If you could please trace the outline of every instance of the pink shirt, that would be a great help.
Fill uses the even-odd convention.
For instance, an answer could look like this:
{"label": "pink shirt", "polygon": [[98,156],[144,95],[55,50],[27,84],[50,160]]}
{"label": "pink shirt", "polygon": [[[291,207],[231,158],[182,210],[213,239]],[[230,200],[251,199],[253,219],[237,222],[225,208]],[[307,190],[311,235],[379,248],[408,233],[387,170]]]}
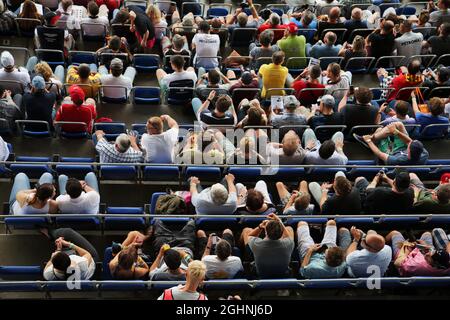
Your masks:
{"label": "pink shirt", "polygon": [[402,263],[399,268],[399,272],[401,276],[441,276],[450,275],[450,268],[446,269],[438,269],[433,267],[426,261],[425,257],[418,248],[415,248],[406,258]]}

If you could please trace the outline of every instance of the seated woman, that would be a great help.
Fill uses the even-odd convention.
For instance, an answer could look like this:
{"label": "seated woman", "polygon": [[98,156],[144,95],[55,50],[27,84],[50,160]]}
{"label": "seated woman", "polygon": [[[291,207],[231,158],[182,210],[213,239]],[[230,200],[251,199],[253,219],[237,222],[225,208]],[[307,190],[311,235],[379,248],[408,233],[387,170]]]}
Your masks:
{"label": "seated woman", "polygon": [[[350,58],[367,57],[367,51],[365,48],[365,40],[362,36],[358,35],[354,37],[353,44],[344,43],[338,54],[340,56],[344,58],[341,64],[342,66],[346,66],[347,63]],[[359,61],[353,61],[350,65],[350,69],[355,69],[362,68],[366,66],[366,61],[363,60]]]}
{"label": "seated woman", "polygon": [[149,268],[147,264],[138,253],[136,242],[126,246],[126,242],[124,242],[122,250],[110,261],[109,266],[111,274],[114,279],[121,280],[127,280],[146,279],[148,278]]}
{"label": "seated woman", "polygon": [[31,189],[29,177],[24,173],[18,173],[15,177],[9,200],[10,208],[10,213],[15,215],[34,214],[38,214],[57,213],[58,209],[56,202],[53,198],[56,194],[56,190],[53,184],[53,176],[49,173],[44,173],[40,178],[38,183],[34,189]]}

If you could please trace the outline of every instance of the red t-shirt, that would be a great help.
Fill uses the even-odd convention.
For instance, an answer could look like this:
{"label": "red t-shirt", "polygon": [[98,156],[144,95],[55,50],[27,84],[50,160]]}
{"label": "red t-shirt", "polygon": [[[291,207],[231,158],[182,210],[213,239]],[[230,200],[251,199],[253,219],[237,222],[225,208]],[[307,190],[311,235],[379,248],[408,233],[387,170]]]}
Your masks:
{"label": "red t-shirt", "polygon": [[284,30],[289,26],[285,25],[278,25],[275,27],[272,25],[268,23],[263,23],[258,29],[258,34],[260,34],[264,31],[270,29],[278,29],[283,30],[283,33],[282,31],[278,32],[274,32],[274,38],[273,43],[275,43],[279,40],[283,38],[284,35]]}
{"label": "red t-shirt", "polygon": [[[88,128],[88,132],[92,132],[92,127],[93,121],[97,116],[96,109],[94,105],[85,105],[77,106],[73,104],[63,104],[58,110],[57,115],[56,113],[55,121],[63,121],[82,122],[86,123]],[[69,132],[77,132],[81,131],[80,126],[74,125],[64,125],[62,130]]]}
{"label": "red t-shirt", "polygon": [[305,104],[311,104],[316,103],[317,99],[324,94],[324,90],[314,90],[302,92],[299,92],[303,89],[308,88],[316,88],[323,89],[325,88],[324,84],[307,82],[303,80],[298,80],[298,81],[293,82],[292,87],[295,91],[295,95],[300,102],[304,105]]}
{"label": "red t-shirt", "polygon": [[[394,88],[394,89],[389,95],[387,99],[388,102],[395,99],[398,100],[410,101],[411,91],[413,90],[408,90],[402,91],[402,92],[398,98],[396,98],[396,96],[399,90],[403,88],[410,87],[414,87],[419,85],[423,82],[422,81],[421,77],[411,76],[403,74],[402,75],[396,76],[392,81],[390,88]],[[411,79],[406,79],[409,78]]]}

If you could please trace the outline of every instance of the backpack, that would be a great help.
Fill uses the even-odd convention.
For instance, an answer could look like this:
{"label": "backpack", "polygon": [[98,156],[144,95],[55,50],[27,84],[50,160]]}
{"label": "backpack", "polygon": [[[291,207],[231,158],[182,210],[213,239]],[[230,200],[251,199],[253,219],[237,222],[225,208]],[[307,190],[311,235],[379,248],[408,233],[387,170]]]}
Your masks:
{"label": "backpack", "polygon": [[172,194],[168,194],[166,195],[162,195],[158,197],[156,204],[155,213],[158,214],[185,214],[187,209],[187,206],[183,198],[177,195]]}

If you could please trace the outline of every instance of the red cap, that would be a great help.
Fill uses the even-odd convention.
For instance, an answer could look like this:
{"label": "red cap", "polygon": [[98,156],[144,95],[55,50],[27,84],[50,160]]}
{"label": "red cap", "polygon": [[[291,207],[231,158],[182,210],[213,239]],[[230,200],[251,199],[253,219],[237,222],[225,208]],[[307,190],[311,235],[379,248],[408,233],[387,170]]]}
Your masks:
{"label": "red cap", "polygon": [[443,184],[450,183],[450,173],[444,173],[441,177],[441,181],[440,179],[441,184]]}
{"label": "red cap", "polygon": [[298,30],[298,29],[297,25],[293,22],[292,22],[288,24],[288,29],[290,34],[297,34]]}
{"label": "red cap", "polygon": [[85,98],[85,94],[83,90],[80,86],[76,85],[72,85],[69,89],[69,94],[72,101],[73,102],[83,102]]}

